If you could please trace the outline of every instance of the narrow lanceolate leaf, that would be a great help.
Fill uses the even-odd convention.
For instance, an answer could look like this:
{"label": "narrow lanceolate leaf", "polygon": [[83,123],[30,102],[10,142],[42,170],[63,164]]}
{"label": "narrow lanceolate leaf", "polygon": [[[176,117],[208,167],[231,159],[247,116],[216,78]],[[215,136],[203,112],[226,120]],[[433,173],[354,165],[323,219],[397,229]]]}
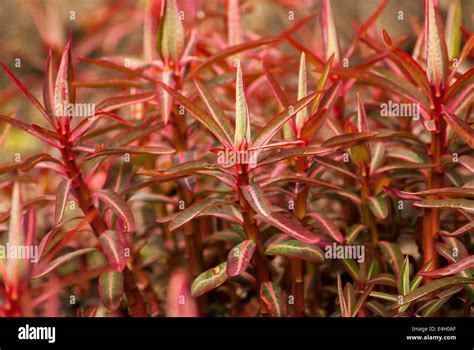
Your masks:
{"label": "narrow lanceolate leaf", "polygon": [[382,164],[384,159],[385,151],[385,147],[383,142],[374,142],[371,151],[370,172],[371,174],[375,172]]}
{"label": "narrow lanceolate leaf", "polygon": [[471,222],[450,233],[447,232],[443,233],[442,232],[443,236],[452,237],[458,236],[468,232],[470,232],[474,231],[474,222]]}
{"label": "narrow lanceolate leaf", "polygon": [[344,294],[346,306],[346,316],[349,317],[353,317],[354,315],[353,313],[356,302],[356,298],[355,296],[354,289],[351,283],[346,283],[345,287],[344,288]]}
{"label": "narrow lanceolate leaf", "polygon": [[461,209],[470,212],[474,212],[474,200],[460,199],[443,199],[439,200],[425,200],[417,202],[413,202],[414,206],[425,208],[444,208]]}
{"label": "narrow lanceolate leaf", "polygon": [[232,143],[234,133],[234,129],[222,110],[217,103],[214,97],[209,90],[205,85],[196,80],[195,79],[195,84],[200,95],[203,101],[214,119],[223,131],[228,139],[229,143]]}
{"label": "narrow lanceolate leaf", "polygon": [[403,297],[402,300],[397,300],[393,308],[397,308],[408,303],[410,303],[424,296],[434,292],[440,289],[452,286],[459,285],[470,284],[474,284],[474,278],[448,277],[436,280],[428,284],[414,290]]}
{"label": "narrow lanceolate leaf", "polygon": [[245,186],[240,186],[240,189],[245,198],[252,208],[258,213],[264,216],[268,216],[271,215],[271,211],[269,203],[265,197],[263,192],[260,187],[257,183],[253,183]]}
{"label": "narrow lanceolate leaf", "polygon": [[239,244],[230,250],[227,256],[227,263],[226,272],[228,276],[237,276],[243,273],[247,268],[251,260],[256,248],[256,243],[252,240],[246,240]]}
{"label": "narrow lanceolate leaf", "polygon": [[38,100],[24,85],[21,81],[16,78],[16,77],[8,67],[2,62],[0,62],[0,66],[2,66],[5,71],[12,81],[15,83],[22,93],[32,104],[42,115],[45,118],[52,123],[50,117],[47,112]]}
{"label": "narrow lanceolate leaf", "polygon": [[179,228],[196,217],[200,215],[204,211],[216,207],[221,207],[227,205],[232,205],[234,202],[219,199],[215,198],[207,198],[194,203],[190,206],[179,213],[169,225],[169,230],[173,231]]}
{"label": "narrow lanceolate leaf", "polygon": [[[8,235],[8,242],[11,246],[18,247],[24,246],[25,236],[21,223],[21,213],[22,209],[21,198],[21,188],[19,182],[15,182],[13,186],[13,190],[11,202],[10,215],[10,219]],[[27,264],[20,259],[10,259],[7,264],[8,270],[8,278],[13,284],[19,283],[21,278],[26,271]]]}
{"label": "narrow lanceolate leaf", "polygon": [[[317,87],[317,90],[321,91],[324,90],[329,73],[332,66],[332,63],[334,59],[334,54],[332,54],[327,61],[324,67],[324,69],[319,79]],[[310,109],[311,113],[314,113],[319,108],[321,100],[322,100],[322,95],[318,95],[313,102]],[[327,103],[326,106],[327,108]]]}
{"label": "narrow lanceolate leaf", "polygon": [[193,297],[198,297],[220,286],[226,281],[228,277],[226,273],[226,267],[227,263],[225,262],[217,266],[206,271],[202,273],[196,278],[192,284],[191,288],[191,292]]}
{"label": "narrow lanceolate leaf", "polygon": [[[420,276],[419,273],[415,276],[414,276],[410,284],[410,291],[413,291],[418,288],[423,280],[423,276]],[[427,263],[421,268],[420,272],[423,272],[428,271],[433,263],[433,261],[432,260]]]}
{"label": "narrow lanceolate leaf", "polygon": [[93,248],[85,248],[65,254],[58,258],[50,262],[46,263],[41,263],[34,266],[32,273],[32,278],[38,278],[44,276],[55,269],[79,256],[80,256],[96,250]]}
{"label": "narrow lanceolate leaf", "polygon": [[344,237],[340,231],[334,223],[326,216],[322,214],[314,213],[308,213],[307,216],[309,216],[315,219],[320,225],[324,232],[325,232],[338,243],[343,243],[344,241]]}
{"label": "narrow lanceolate leaf", "polygon": [[403,262],[403,257],[399,247],[397,244],[383,241],[378,244],[381,251],[385,259],[390,265],[393,271],[395,272],[396,276],[400,275]]}
{"label": "narrow lanceolate leaf", "polygon": [[55,215],[55,224],[59,224],[63,216],[65,209],[67,201],[71,186],[71,180],[67,180],[66,179],[62,180],[58,187],[58,191],[56,196]]}
{"label": "narrow lanceolate leaf", "polygon": [[99,190],[92,195],[103,201],[107,205],[119,216],[123,223],[125,232],[134,232],[136,228],[135,227],[135,220],[133,214],[125,200],[121,196],[111,189],[106,189],[102,190]]}
{"label": "narrow lanceolate leaf", "polygon": [[422,158],[414,151],[405,147],[391,147],[388,151],[387,155],[388,157],[397,159],[405,161],[412,163],[423,163],[423,158]]}
{"label": "narrow lanceolate leaf", "polygon": [[310,262],[318,264],[322,264],[324,261],[324,255],[320,248],[316,246],[296,240],[286,240],[284,241],[278,242],[270,244],[265,251],[265,255],[272,255],[285,256],[291,258],[296,258]]}
{"label": "narrow lanceolate leaf", "polygon": [[353,225],[347,229],[346,233],[345,238],[346,243],[349,244],[353,243],[357,238],[360,232],[362,232],[366,227],[365,225],[361,224],[355,224]]}
{"label": "narrow lanceolate leaf", "polygon": [[435,5],[435,0],[425,0],[425,55],[427,62],[427,73],[430,83],[435,87],[437,92],[439,93],[439,88],[443,86],[448,66],[447,51],[445,39],[441,21],[438,9]]}
{"label": "narrow lanceolate leaf", "polygon": [[125,268],[127,260],[125,253],[125,247],[117,233],[117,232],[111,230],[107,230],[99,236],[99,239],[102,250],[106,256],[109,263],[112,268],[117,271],[121,272]]}
{"label": "narrow lanceolate leaf", "polygon": [[368,205],[373,214],[378,218],[383,219],[387,218],[388,212],[388,208],[387,204],[386,199],[379,194],[379,195],[369,197],[367,200],[368,200]]}
{"label": "narrow lanceolate leaf", "polygon": [[165,63],[165,64],[169,66],[171,62],[178,64],[184,49],[184,30],[182,21],[180,17],[177,5],[176,0],[167,0],[163,2],[162,16],[157,36],[157,48],[158,52]]}
{"label": "narrow lanceolate leaf", "polygon": [[390,56],[399,67],[405,72],[407,76],[415,81],[423,90],[424,94],[428,97],[432,94],[429,86],[428,80],[425,73],[418,63],[408,54],[404,51],[398,48],[392,46],[392,40],[387,32],[383,31],[383,39],[384,43],[390,51]]}
{"label": "narrow lanceolate leaf", "polygon": [[370,140],[377,136],[377,132],[364,132],[362,133],[355,133],[340,135],[331,138],[325,141],[322,145],[324,147],[339,147],[348,148],[362,143]]}
{"label": "narrow lanceolate leaf", "polygon": [[456,274],[467,270],[474,267],[474,255],[470,255],[462,259],[457,262],[436,270],[423,272],[419,272],[419,275],[430,277],[437,277],[448,276]]}
{"label": "narrow lanceolate leaf", "polygon": [[410,265],[408,257],[406,257],[402,266],[401,272],[399,276],[398,277],[398,289],[400,294],[403,295],[407,295],[410,290]]}
{"label": "narrow lanceolate leaf", "polygon": [[448,58],[451,60],[458,57],[460,47],[461,39],[462,13],[461,5],[459,0],[454,0],[450,2],[446,24],[446,41],[448,52]]}
{"label": "narrow lanceolate leaf", "polygon": [[95,106],[95,110],[98,111],[108,112],[128,106],[148,101],[152,100],[156,97],[156,93],[152,93],[146,92],[148,93],[142,93],[130,95],[124,95],[111,97],[104,100],[100,102]]}
{"label": "narrow lanceolate leaf", "polygon": [[61,60],[56,79],[54,94],[54,110],[56,118],[64,118],[69,116],[63,113],[68,111],[67,104],[75,102],[75,88],[73,84],[74,80],[74,75],[72,67],[71,54],[71,38],[70,38],[64,50]]}
{"label": "narrow lanceolate leaf", "polygon": [[356,281],[361,281],[361,275],[358,263],[355,260],[351,259],[341,259],[342,264],[351,277]]}
{"label": "narrow lanceolate leaf", "polygon": [[[307,82],[306,63],[304,51],[301,55],[299,71],[298,89],[298,93],[297,97],[299,101],[307,95]],[[308,115],[308,108],[306,107],[296,114],[296,126],[299,131],[303,128],[303,126],[307,119]]]}
{"label": "narrow lanceolate leaf", "polygon": [[213,135],[227,147],[233,150],[233,145],[228,141],[224,131],[222,129],[217,122],[198,107],[194,103],[184,96],[177,91],[166,85],[161,82],[157,82],[162,88],[176,100],[198,120],[204,126],[211,131]]}
{"label": "narrow lanceolate leaf", "polygon": [[342,317],[348,317],[348,313],[347,308],[345,297],[342,285],[342,283],[340,275],[338,275],[337,280],[338,298]]}
{"label": "narrow lanceolate leaf", "polygon": [[286,316],[286,304],[284,298],[283,293],[280,287],[273,282],[268,281],[262,284],[260,288],[260,297],[263,303],[262,308],[263,308],[262,312],[268,314],[273,317],[282,317]]}
{"label": "narrow lanceolate leaf", "polygon": [[[172,102],[173,102],[172,98],[166,91],[163,87],[158,86],[159,92],[160,109],[162,121],[166,126],[168,123],[172,108]],[[173,71],[170,69],[164,69],[161,75],[161,82],[167,86],[174,87]]]}
{"label": "narrow lanceolate leaf", "polygon": [[474,148],[474,129],[466,122],[447,109],[443,107],[443,116],[447,122],[458,136],[472,148]]}
{"label": "narrow lanceolate leaf", "polygon": [[157,155],[162,155],[167,154],[167,155],[175,153],[175,150],[169,147],[163,146],[150,147],[132,146],[127,147],[114,147],[104,148],[91,154],[87,159],[91,159],[107,155],[117,155],[134,154]]}
{"label": "narrow lanceolate leaf", "polygon": [[294,219],[287,216],[281,213],[274,212],[271,216],[265,216],[258,214],[255,217],[255,219],[263,221],[268,224],[271,225],[294,238],[306,243],[313,244],[320,242],[320,236],[305,228],[298,222]]}
{"label": "narrow lanceolate leaf", "polygon": [[308,105],[315,97],[319,92],[315,91],[304,98],[298,101],[293,105],[289,106],[288,108],[272,118],[261,130],[257,135],[252,146],[257,147],[267,144],[271,139],[280,129],[284,124],[287,121],[291,118],[297,113]]}
{"label": "narrow lanceolate leaf", "polygon": [[321,25],[323,37],[323,41],[325,54],[325,58],[327,59],[334,54],[335,61],[339,63],[340,57],[340,52],[338,38],[334,19],[330,2],[329,0],[322,0],[321,19]]}
{"label": "narrow lanceolate leaf", "polygon": [[100,275],[99,280],[99,293],[100,299],[105,308],[112,311],[118,309],[122,301],[123,295],[123,275],[121,272],[113,271],[109,271]]}
{"label": "narrow lanceolate leaf", "polygon": [[234,145],[236,149],[240,149],[242,144],[249,145],[251,140],[250,119],[247,102],[245,94],[242,73],[240,63],[237,67],[236,84],[236,93],[235,116],[235,126]]}

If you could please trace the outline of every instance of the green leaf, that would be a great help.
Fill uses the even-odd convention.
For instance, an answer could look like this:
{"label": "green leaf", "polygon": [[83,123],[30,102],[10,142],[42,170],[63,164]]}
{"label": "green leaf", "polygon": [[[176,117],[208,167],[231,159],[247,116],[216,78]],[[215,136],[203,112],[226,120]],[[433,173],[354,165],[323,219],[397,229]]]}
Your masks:
{"label": "green leaf", "polygon": [[[319,79],[317,87],[317,90],[321,91],[324,90],[325,85],[334,59],[335,53],[331,54],[324,67],[324,69]],[[321,95],[318,95],[313,102],[311,106],[311,113],[313,113],[318,110],[322,97]]]}
{"label": "green leaf", "polygon": [[448,9],[448,13],[446,23],[446,41],[448,52],[448,58],[452,60],[452,59],[457,58],[459,53],[461,40],[462,14],[461,4],[459,0],[451,1]]}
{"label": "green leaf", "polygon": [[167,66],[172,62],[177,65],[184,49],[184,30],[182,22],[179,16],[179,11],[177,5],[176,0],[165,0],[163,4],[162,15],[157,37],[157,50]]}
{"label": "green leaf", "polygon": [[355,224],[353,225],[347,229],[345,237],[345,240],[347,244],[352,244],[357,238],[360,232],[362,232],[365,228],[366,230],[366,226],[362,224]]}
{"label": "green leaf", "polygon": [[340,275],[338,275],[337,278],[337,282],[338,298],[342,317],[348,317],[348,311],[344,293],[342,286],[342,283]]}
{"label": "green leaf", "polygon": [[360,271],[359,266],[355,260],[351,259],[341,259],[342,264],[343,264],[345,269],[355,281],[361,281],[361,275]]}
{"label": "green leaf", "polygon": [[80,256],[96,250],[93,248],[85,248],[83,249],[77,250],[63,255],[50,262],[45,263],[41,263],[33,267],[32,278],[38,278],[44,276],[53,270],[79,256]]}
{"label": "green leaf", "polygon": [[55,214],[55,221],[56,225],[58,225],[62,219],[67,201],[71,186],[71,180],[69,180],[63,179],[59,185],[56,197]]}
{"label": "green leaf", "polygon": [[272,255],[285,256],[291,258],[296,258],[310,262],[318,264],[322,264],[324,261],[324,255],[320,248],[316,246],[296,240],[286,240],[281,242],[276,242],[269,245],[265,251],[265,255]]}
{"label": "green leaf", "polygon": [[320,237],[315,233],[305,228],[298,222],[293,217],[289,217],[281,213],[273,212],[271,216],[264,216],[259,214],[255,215],[255,219],[263,221],[268,224],[274,227],[291,236],[296,239],[306,243],[312,244],[316,244],[320,241]]}
{"label": "green leaf", "polygon": [[281,288],[273,282],[268,281],[263,283],[260,287],[260,297],[263,303],[262,308],[262,312],[268,314],[273,317],[282,317],[286,316],[286,305]]}
{"label": "green leaf", "polygon": [[474,129],[466,122],[447,109],[443,107],[443,116],[452,129],[453,129],[458,136],[472,148],[474,148]]}
{"label": "green leaf", "polygon": [[385,219],[388,215],[388,209],[387,205],[386,198],[382,197],[382,194],[378,194],[380,195],[372,196],[367,199],[369,208],[376,217],[381,219]]}
{"label": "green leaf", "polygon": [[240,63],[237,65],[236,84],[235,126],[234,145],[235,149],[241,149],[241,144],[249,145],[251,141],[250,116],[246,99],[242,74]]}
{"label": "green leaf", "polygon": [[385,151],[385,146],[383,142],[374,142],[371,151],[370,172],[371,174],[375,172],[382,164],[384,159]]}
{"label": "green leaf", "polygon": [[[307,95],[307,84],[306,63],[305,56],[304,52],[302,52],[300,60],[299,74],[298,81],[298,92],[297,97],[299,101]],[[296,127],[299,133],[300,133],[303,126],[308,117],[308,108],[306,107],[296,114]]]}
{"label": "green leaf", "polygon": [[400,274],[398,277],[398,289],[400,294],[403,295],[407,295],[410,290],[410,265],[409,261],[408,256],[407,256],[404,261]]}
{"label": "green leaf", "polygon": [[127,258],[125,255],[125,247],[119,236],[116,231],[108,230],[99,235],[99,241],[103,251],[106,256],[109,263],[112,268],[117,271],[121,272],[125,267],[127,262]]}
{"label": "green leaf", "polygon": [[117,310],[119,308],[122,301],[124,291],[123,288],[123,275],[121,272],[113,271],[109,271],[100,275],[99,280],[99,293],[100,299],[105,308],[111,311]]}
{"label": "green leaf", "polygon": [[228,276],[237,276],[243,273],[248,267],[256,248],[256,243],[252,240],[245,240],[245,241],[237,245],[228,252],[227,259],[227,263],[226,272]]}
{"label": "green leaf", "polygon": [[356,299],[353,287],[351,283],[346,283],[345,287],[344,288],[344,295],[346,307],[346,317],[352,317],[355,315],[353,314],[356,302]]}
{"label": "green leaf", "polygon": [[193,297],[198,297],[220,286],[226,281],[228,277],[226,273],[226,267],[227,263],[225,262],[219,265],[204,272],[199,275],[193,282],[191,288],[191,292]]}
{"label": "green leaf", "polygon": [[397,244],[384,241],[378,242],[378,244],[381,251],[385,259],[390,265],[396,276],[400,275],[403,262],[403,257],[399,247]]}
{"label": "green leaf", "polygon": [[[413,291],[418,288],[423,280],[423,276],[422,276],[418,274],[413,277],[413,278],[410,285],[410,291]],[[423,272],[428,271],[433,263],[433,261],[430,261],[422,267],[420,271],[421,272]]]}
{"label": "green leaf", "polygon": [[369,281],[376,277],[378,275],[379,269],[379,264],[377,260],[376,259],[372,259],[369,264],[368,270],[367,273],[367,280]]}
{"label": "green leaf", "polygon": [[214,207],[218,207],[235,204],[233,202],[216,198],[206,198],[194,203],[190,206],[179,213],[169,225],[169,230],[173,231],[179,228],[184,225],[188,222],[192,220],[206,210]]}
{"label": "green leaf", "polygon": [[124,227],[123,228],[125,232],[134,232],[136,229],[135,224],[135,220],[132,212],[128,206],[125,200],[117,193],[111,189],[104,189],[96,192],[93,195],[101,200],[113,210],[121,219]]}
{"label": "green leaf", "polygon": [[461,209],[470,212],[474,212],[474,200],[460,199],[441,199],[439,200],[425,200],[413,203],[414,206],[425,208],[444,208]]}
{"label": "green leaf", "polygon": [[404,296],[400,303],[397,302],[394,306],[394,309],[417,300],[422,297],[438,290],[444,288],[456,285],[474,284],[474,278],[448,277],[436,280],[413,291]]}

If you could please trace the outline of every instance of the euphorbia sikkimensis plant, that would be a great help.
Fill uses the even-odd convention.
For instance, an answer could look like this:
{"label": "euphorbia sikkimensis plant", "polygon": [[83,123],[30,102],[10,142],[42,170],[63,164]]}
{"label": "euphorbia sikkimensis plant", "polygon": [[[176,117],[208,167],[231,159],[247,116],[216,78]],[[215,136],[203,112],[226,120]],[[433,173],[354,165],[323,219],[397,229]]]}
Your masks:
{"label": "euphorbia sikkimensis plant", "polygon": [[[17,127],[43,142],[42,150],[0,165],[0,198],[9,206],[0,206],[0,232],[9,246],[37,249],[36,259],[0,258],[0,314],[7,316],[107,315],[154,316],[398,316],[472,315],[473,291],[474,170],[473,87],[473,34],[461,22],[461,1],[451,2],[444,29],[437,0],[423,0],[423,24],[412,23],[415,30],[413,54],[402,49],[412,36],[392,37],[397,31],[384,25],[380,18],[394,10],[381,0],[363,23],[353,23],[355,32],[349,43],[337,34],[343,31],[336,23],[337,4],[323,0],[318,11],[305,13],[305,4],[294,8],[289,1],[271,2],[289,16],[285,31],[275,33],[273,29],[250,30],[257,2],[229,0],[224,3],[207,1],[151,0],[123,8],[105,7],[106,16],[78,26],[73,48],[71,36],[61,54],[65,39],[39,31],[48,53],[42,85],[38,86],[38,73],[24,78],[22,69],[2,62],[3,70],[34,108],[34,113],[1,111],[0,146],[13,144]],[[16,93],[7,88],[0,90],[0,101],[15,101]],[[127,11],[132,14],[123,28],[114,21]],[[136,43],[138,25],[143,26],[143,40]],[[43,93],[42,103],[32,94],[38,87]],[[33,11],[43,19],[51,18],[39,8]],[[319,26],[320,37],[314,35],[313,21]],[[71,310],[60,303],[67,295]],[[107,33],[91,34],[101,25]],[[38,114],[43,118],[41,122],[29,122]],[[120,38],[130,39],[130,49]]]}

